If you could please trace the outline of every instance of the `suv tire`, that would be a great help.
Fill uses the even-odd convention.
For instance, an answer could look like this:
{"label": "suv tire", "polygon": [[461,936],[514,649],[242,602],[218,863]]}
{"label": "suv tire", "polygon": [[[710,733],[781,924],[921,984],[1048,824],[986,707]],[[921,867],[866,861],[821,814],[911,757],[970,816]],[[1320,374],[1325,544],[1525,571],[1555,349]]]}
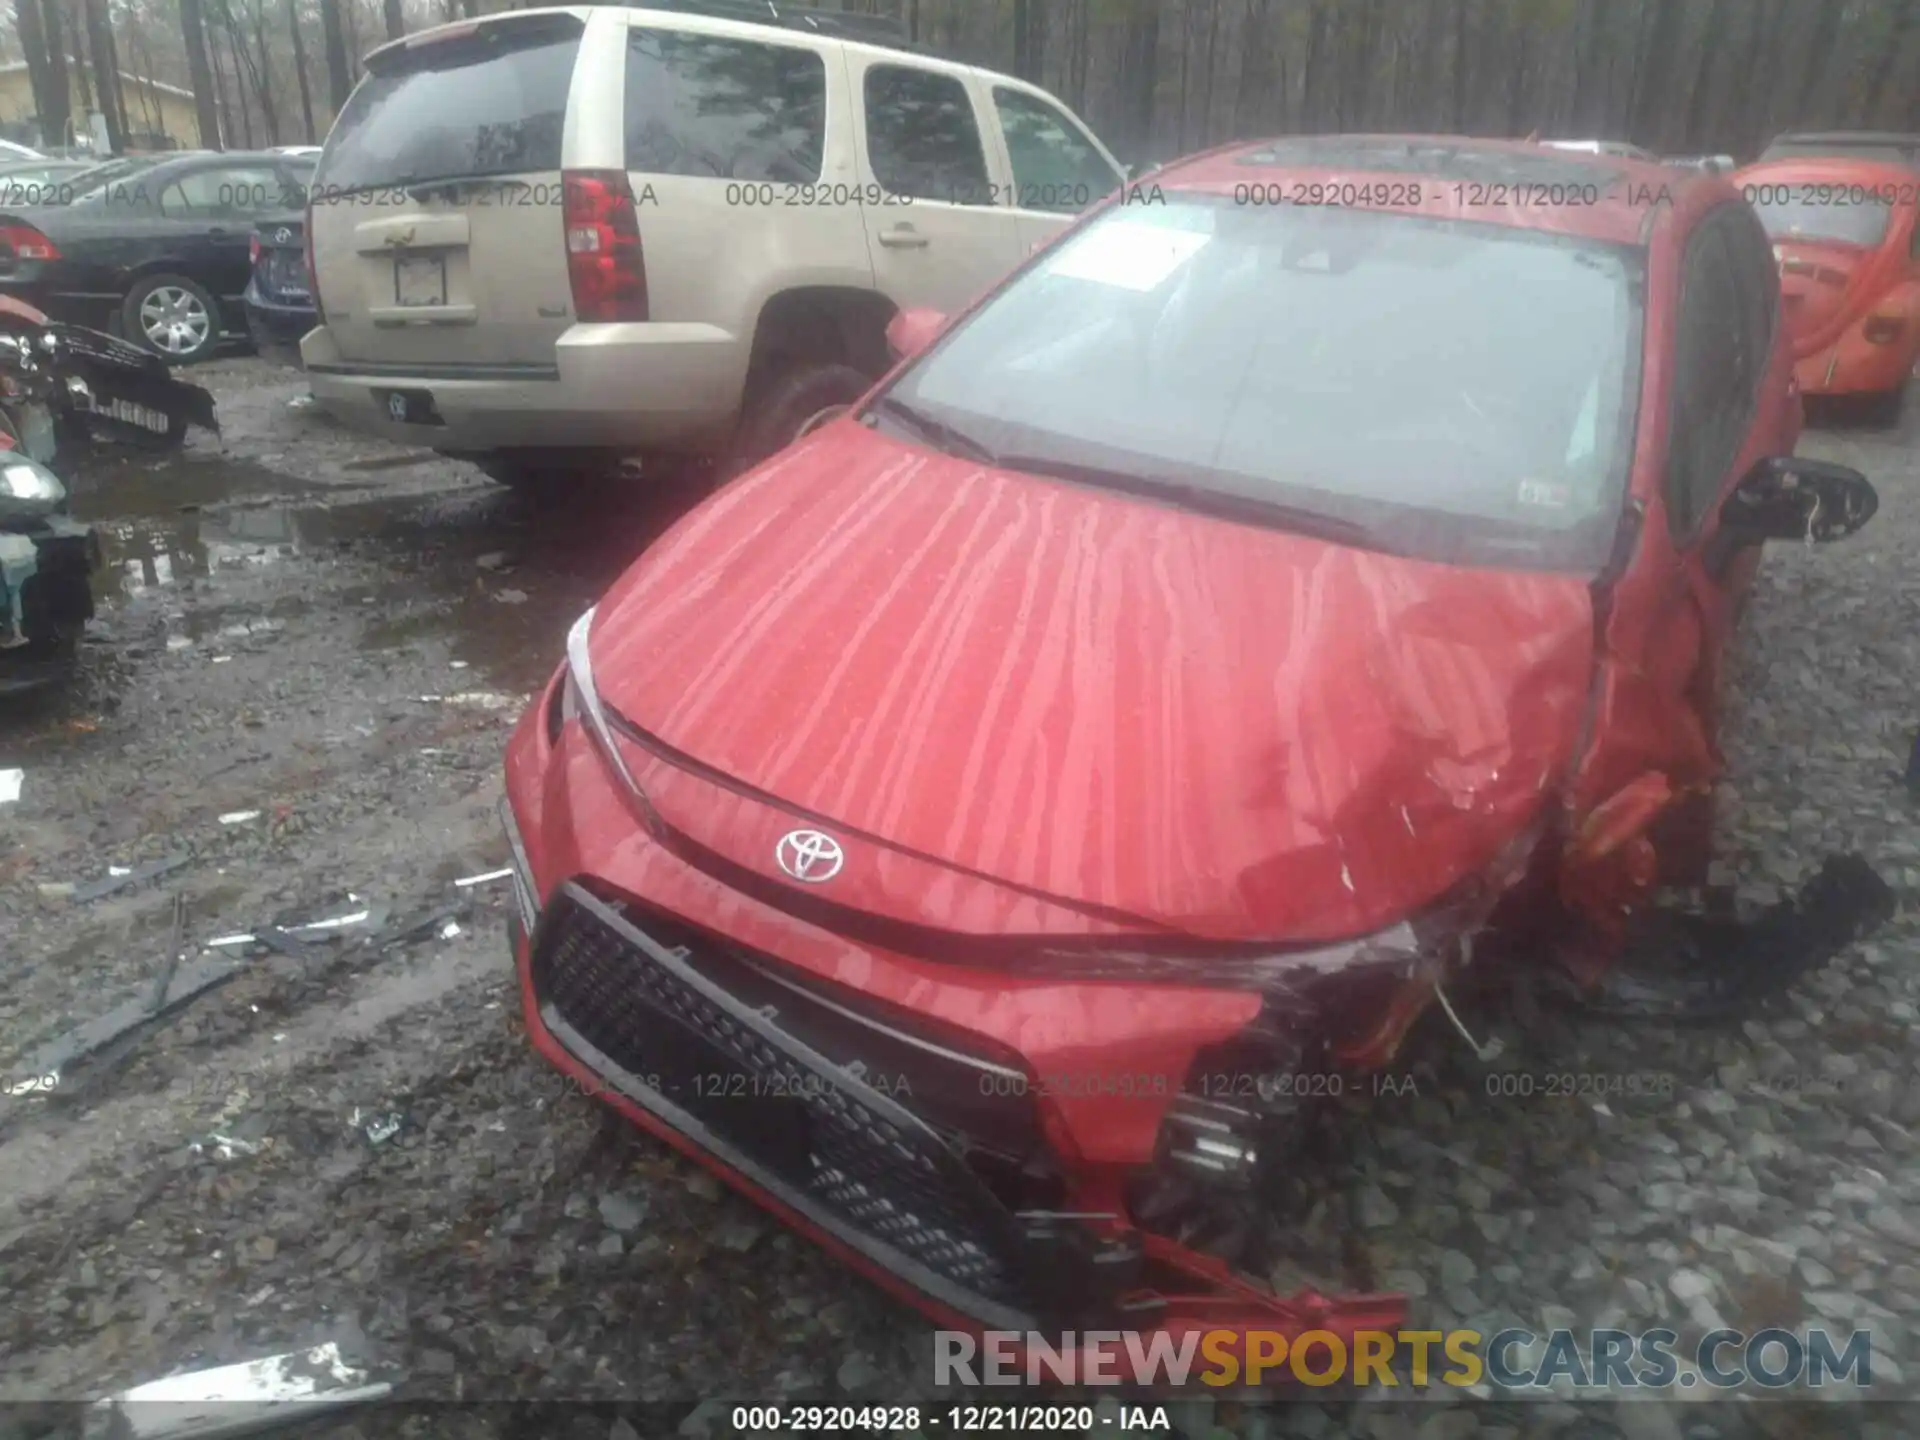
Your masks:
{"label": "suv tire", "polygon": [[127,338],[173,365],[192,363],[210,357],[221,341],[224,328],[219,304],[200,284],[184,276],[164,273],[139,277],[122,303],[121,318]]}
{"label": "suv tire", "polygon": [[729,475],[740,474],[775,454],[810,429],[853,404],[873,386],[872,378],[845,364],[804,362],[776,371],[751,391],[741,418],[727,469]]}

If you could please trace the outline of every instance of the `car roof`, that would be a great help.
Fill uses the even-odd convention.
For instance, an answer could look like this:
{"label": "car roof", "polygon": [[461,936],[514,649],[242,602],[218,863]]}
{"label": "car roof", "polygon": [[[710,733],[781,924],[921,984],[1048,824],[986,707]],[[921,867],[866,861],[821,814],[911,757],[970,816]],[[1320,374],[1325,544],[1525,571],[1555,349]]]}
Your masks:
{"label": "car roof", "polygon": [[1172,163],[1141,178],[1134,185],[1219,193],[1250,185],[1266,186],[1298,177],[1421,187],[1418,201],[1370,206],[1637,245],[1646,243],[1650,213],[1659,201],[1679,203],[1686,194],[1703,188],[1732,193],[1725,178],[1626,157],[1547,148],[1534,143],[1445,136],[1357,134],[1289,137],[1252,143],[1240,142]]}
{"label": "car roof", "polygon": [[1915,197],[1914,171],[1912,166],[1891,161],[1853,156],[1793,155],[1761,160],[1742,168],[1734,177],[1736,183],[1747,184],[1766,176],[1829,178],[1857,187],[1892,190],[1897,197],[1904,196],[1909,204]]}
{"label": "car roof", "polygon": [[1899,145],[1920,145],[1920,133],[1881,131],[1855,131],[1833,130],[1819,131],[1785,132],[1777,136],[1769,144],[1792,143],[1853,143]]}
{"label": "car roof", "polygon": [[[512,10],[427,27],[368,50],[362,60],[370,69],[376,60],[421,44],[494,25],[521,23],[532,16],[566,14],[585,22],[598,9],[616,8],[652,24],[674,26],[709,34],[761,39],[798,35],[838,44],[850,50],[896,55],[942,70],[970,74],[1044,95],[1051,92],[1012,74],[948,57],[906,39],[854,33],[850,23],[886,18],[785,6],[775,13],[786,17],[782,22],[752,17],[762,3],[773,12],[772,0],[740,6],[738,15],[724,0],[666,0],[662,3],[616,6],[541,6]],[[816,28],[801,21],[814,17],[826,23]]]}

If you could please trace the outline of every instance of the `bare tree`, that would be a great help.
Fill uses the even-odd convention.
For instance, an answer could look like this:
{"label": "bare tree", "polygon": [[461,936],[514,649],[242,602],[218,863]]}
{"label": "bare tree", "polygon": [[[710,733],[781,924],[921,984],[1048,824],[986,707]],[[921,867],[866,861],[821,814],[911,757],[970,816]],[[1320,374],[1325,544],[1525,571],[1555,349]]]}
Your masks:
{"label": "bare tree", "polygon": [[305,46],[297,6],[297,0],[285,0],[285,5],[295,69],[298,80],[304,124],[304,137],[307,144],[316,143],[316,131]]}
{"label": "bare tree", "polygon": [[44,140],[51,108],[49,59],[39,0],[14,0],[15,30],[20,39],[28,74],[35,115]]}
{"label": "bare tree", "polygon": [[55,146],[68,143],[71,127],[71,99],[67,61],[65,30],[60,0],[44,0],[41,6],[41,23],[47,59],[47,92],[43,123],[52,133],[46,137]]}
{"label": "bare tree", "polygon": [[102,115],[111,148],[117,153],[125,148],[128,127],[119,85],[117,59],[105,0],[82,0],[96,95],[96,104]]}
{"label": "bare tree", "polygon": [[1856,115],[1861,124],[1875,124],[1882,120],[1888,89],[1896,64],[1903,57],[1920,17],[1920,0],[1894,0],[1893,15],[1888,35],[1876,54],[1860,92],[1860,100]]}
{"label": "bare tree", "polygon": [[337,114],[344,105],[352,87],[348,62],[346,39],[341,17],[341,0],[319,0],[324,37],[331,109]]}
{"label": "bare tree", "polygon": [[406,32],[402,0],[383,0],[384,8],[384,18],[387,37],[390,41],[402,38]]}
{"label": "bare tree", "polygon": [[182,33],[194,94],[201,147],[221,149],[224,145],[220,122],[219,98],[209,54],[200,0],[179,0]]}

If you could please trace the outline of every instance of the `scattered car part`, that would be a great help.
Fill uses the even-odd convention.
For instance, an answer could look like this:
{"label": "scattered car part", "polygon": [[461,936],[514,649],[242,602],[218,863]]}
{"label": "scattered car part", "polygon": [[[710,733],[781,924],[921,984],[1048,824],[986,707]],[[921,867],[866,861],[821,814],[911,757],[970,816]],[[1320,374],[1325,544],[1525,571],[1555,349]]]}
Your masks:
{"label": "scattered car part", "polygon": [[114,1009],[74,1028],[42,1049],[17,1072],[16,1079],[23,1084],[30,1078],[66,1076],[73,1068],[133,1032],[179,1011],[186,1003],[238,977],[247,967],[244,961],[222,956],[180,968],[171,978],[166,995],[157,1009],[151,992],[146,989]]}
{"label": "scattered car part", "polygon": [[343,1407],[384,1399],[392,1392],[390,1383],[369,1381],[367,1370],[345,1363],[336,1342],[254,1360],[175,1375],[137,1386],[92,1406],[83,1433],[85,1440],[208,1440],[245,1435],[324,1417]]}
{"label": "scattered car part", "polygon": [[125,889],[135,887],[165,876],[190,864],[193,858],[189,852],[179,852],[158,860],[107,875],[99,880],[74,888],[70,898],[77,904],[90,903]]}
{"label": "scattered car part", "polygon": [[455,884],[457,888],[468,888],[492,883],[511,878],[514,872],[511,866],[499,869],[456,879]]}
{"label": "scattered car part", "polygon": [[[66,487],[48,467],[17,448],[23,428],[15,419],[8,400],[0,396],[0,691],[35,688],[64,674],[72,662],[81,633],[94,613],[91,577],[99,562],[100,546],[93,527],[71,519]],[[0,345],[0,381],[5,380],[5,347]]]}
{"label": "scattered car part", "polygon": [[349,1126],[361,1132],[371,1146],[378,1147],[400,1132],[406,1122],[403,1113],[397,1110],[382,1112],[375,1114],[364,1114],[357,1106],[349,1117]]}
{"label": "scattered car part", "polygon": [[1830,856],[1797,898],[1780,901],[1752,920],[1650,908],[1637,916],[1623,955],[1608,968],[1595,991],[1565,986],[1562,992],[1594,1012],[1627,1017],[1710,1021],[1739,1015],[1782,994],[1806,975],[1826,965],[1845,948],[1867,937],[1894,915],[1896,895],[1861,855]]}
{"label": "scattered car part", "polygon": [[165,1004],[173,978],[183,954],[185,931],[185,892],[176,892],[174,899],[169,947],[154,988],[149,1008],[151,1014],[158,1014]]}
{"label": "scattered car part", "polygon": [[25,773],[23,769],[18,768],[0,769],[0,804],[14,803],[18,801],[22,792]]}

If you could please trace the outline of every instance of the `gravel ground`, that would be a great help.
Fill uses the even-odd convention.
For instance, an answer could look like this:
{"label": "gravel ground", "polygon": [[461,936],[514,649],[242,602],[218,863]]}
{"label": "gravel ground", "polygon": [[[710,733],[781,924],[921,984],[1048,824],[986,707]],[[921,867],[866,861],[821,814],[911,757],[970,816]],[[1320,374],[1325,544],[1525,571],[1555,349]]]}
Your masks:
{"label": "gravel ground", "polygon": [[[465,466],[350,436],[290,403],[304,388],[290,373],[234,360],[209,368],[227,433],[174,458],[92,466],[77,503],[106,527],[108,602],[71,688],[0,713],[0,764],[27,770],[22,800],[0,810],[0,1060],[11,1061],[153,985],[178,892],[193,941],[370,907],[369,934],[463,901],[452,926],[385,949],[314,942],[305,956],[269,955],[54,1094],[0,1100],[0,1401],[78,1401],[169,1372],[340,1338],[415,1397],[576,1398],[653,1404],[624,1422],[576,1414],[580,1434],[723,1434],[714,1400],[929,1396],[925,1324],[578,1094],[534,1059],[520,1032],[504,943],[505,888],[451,883],[500,864],[498,757],[508,724],[557,659],[567,623],[693,495],[675,489],[534,515]],[[1415,1321],[1430,1326],[1871,1326],[1877,1390],[1902,1393],[1920,1374],[1920,1090],[1914,1083],[1920,828],[1897,777],[1920,714],[1920,466],[1906,436],[1857,432],[1811,436],[1806,450],[1860,466],[1881,486],[1882,512],[1859,538],[1821,551],[1775,546],[1750,609],[1733,678],[1719,864],[1750,908],[1792,891],[1833,851],[1862,851],[1903,896],[1900,916],[1765,1014],[1710,1028],[1547,1019],[1525,1030],[1498,1010],[1465,1017],[1506,1046],[1491,1075],[1444,1027],[1420,1035],[1402,1091],[1352,1107],[1353,1170],[1333,1173],[1300,1235],[1303,1272],[1410,1291]],[[1798,1404],[1695,1405],[1692,1393],[1628,1407],[1322,1402],[1251,1416],[1201,1402],[1177,1414],[1187,1433],[1412,1437],[1910,1433],[1899,1406],[1841,1415]],[[1672,1076],[1665,1096],[1503,1094],[1549,1074]],[[71,888],[176,853],[190,858],[166,877],[89,902]],[[473,1411],[474,1433],[507,1433],[504,1421]]]}

